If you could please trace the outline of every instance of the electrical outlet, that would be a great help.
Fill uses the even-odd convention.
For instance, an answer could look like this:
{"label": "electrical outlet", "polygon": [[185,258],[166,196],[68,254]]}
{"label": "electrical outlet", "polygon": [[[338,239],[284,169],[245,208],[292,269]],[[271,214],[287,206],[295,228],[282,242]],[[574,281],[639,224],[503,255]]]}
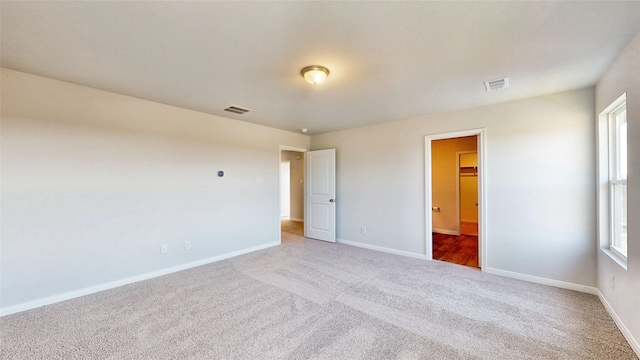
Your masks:
{"label": "electrical outlet", "polygon": [[191,249],[191,241],[185,241],[185,250],[187,250]]}
{"label": "electrical outlet", "polygon": [[166,254],[167,252],[167,245],[165,244],[163,245],[161,245],[161,254]]}
{"label": "electrical outlet", "polygon": [[367,231],[366,227],[361,227],[361,234],[366,234],[367,232]]}

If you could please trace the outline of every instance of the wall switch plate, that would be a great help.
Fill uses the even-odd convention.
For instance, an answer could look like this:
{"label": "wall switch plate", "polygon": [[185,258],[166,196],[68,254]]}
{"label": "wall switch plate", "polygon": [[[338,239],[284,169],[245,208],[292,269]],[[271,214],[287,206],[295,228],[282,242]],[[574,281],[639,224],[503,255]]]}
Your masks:
{"label": "wall switch plate", "polygon": [[167,252],[167,245],[165,244],[163,245],[161,245],[161,254],[166,254]]}
{"label": "wall switch plate", "polygon": [[185,250],[187,250],[191,249],[191,241],[185,241]]}
{"label": "wall switch plate", "polygon": [[366,234],[367,230],[366,227],[361,227],[361,234]]}

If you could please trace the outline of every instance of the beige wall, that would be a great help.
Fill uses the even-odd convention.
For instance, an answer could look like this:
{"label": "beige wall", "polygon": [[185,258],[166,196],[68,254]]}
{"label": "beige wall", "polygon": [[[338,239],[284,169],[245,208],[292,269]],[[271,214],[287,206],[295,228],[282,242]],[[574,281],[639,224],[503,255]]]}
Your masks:
{"label": "beige wall", "polygon": [[440,212],[432,212],[433,228],[435,232],[447,233],[451,234],[459,232],[458,202],[457,177],[457,153],[461,151],[473,151],[477,149],[476,136],[441,140],[436,140],[432,142],[432,170],[433,172],[432,181],[433,207],[440,207]]}
{"label": "beige wall", "polygon": [[[628,270],[624,269],[602,251],[597,252],[597,266],[598,288],[633,338],[633,345],[636,353],[640,355],[640,222],[636,221],[640,218],[640,32],[627,46],[607,71],[597,85],[596,90],[596,113],[598,114],[623,93],[627,93],[628,152]],[[612,275],[615,279],[615,288],[610,280]],[[604,209],[604,219],[608,215]]]}
{"label": "beige wall", "polygon": [[[411,255],[425,256],[425,136],[472,129],[485,128],[487,207],[487,261],[484,265],[488,270],[520,274],[592,287],[596,285],[595,209],[594,88],[586,88],[577,90],[448,113],[434,114],[412,119],[313,136],[311,140],[312,149],[336,148],[337,162],[337,238]],[[367,226],[367,233],[362,235],[359,229]]]}
{"label": "beige wall", "polygon": [[286,151],[282,150],[281,161],[290,161],[290,219],[300,221],[304,220],[304,153],[292,151]]}
{"label": "beige wall", "polygon": [[[1,299],[2,312],[15,310],[122,283],[150,274],[158,274],[185,266],[279,243],[279,145],[309,148],[308,136],[201,113],[9,70],[2,69],[2,108]],[[160,255],[161,244],[167,244],[168,252]],[[185,251],[185,241],[191,241],[192,248]],[[217,176],[218,170],[226,172],[223,178]]]}

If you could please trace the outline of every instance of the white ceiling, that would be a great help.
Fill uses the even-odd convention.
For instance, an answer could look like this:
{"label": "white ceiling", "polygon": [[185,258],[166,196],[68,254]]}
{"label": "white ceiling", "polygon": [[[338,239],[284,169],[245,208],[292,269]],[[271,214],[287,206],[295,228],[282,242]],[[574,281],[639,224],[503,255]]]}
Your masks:
{"label": "white ceiling", "polygon": [[[640,28],[640,2],[569,2],[553,1],[513,2],[59,2],[1,1],[1,62],[3,67],[227,117],[293,131],[308,127],[310,135],[568,90],[594,85],[609,65]],[[332,72],[325,83],[315,87],[306,83],[299,73],[302,67],[315,64],[325,65]],[[510,88],[487,93],[482,82],[505,76],[510,78]],[[231,104],[253,110],[240,116],[220,111]]]}

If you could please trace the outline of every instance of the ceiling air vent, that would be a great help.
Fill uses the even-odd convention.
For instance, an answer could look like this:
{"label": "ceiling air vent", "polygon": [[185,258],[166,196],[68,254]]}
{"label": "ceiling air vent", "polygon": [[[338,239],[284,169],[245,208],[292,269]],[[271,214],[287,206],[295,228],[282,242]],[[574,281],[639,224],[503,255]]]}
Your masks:
{"label": "ceiling air vent", "polygon": [[222,110],[230,112],[237,114],[239,114],[241,115],[246,113],[250,111],[251,110],[247,109],[235,106],[230,106]]}
{"label": "ceiling air vent", "polygon": [[499,79],[484,82],[487,91],[493,91],[501,89],[508,88],[509,86],[509,79],[510,78],[507,77]]}

